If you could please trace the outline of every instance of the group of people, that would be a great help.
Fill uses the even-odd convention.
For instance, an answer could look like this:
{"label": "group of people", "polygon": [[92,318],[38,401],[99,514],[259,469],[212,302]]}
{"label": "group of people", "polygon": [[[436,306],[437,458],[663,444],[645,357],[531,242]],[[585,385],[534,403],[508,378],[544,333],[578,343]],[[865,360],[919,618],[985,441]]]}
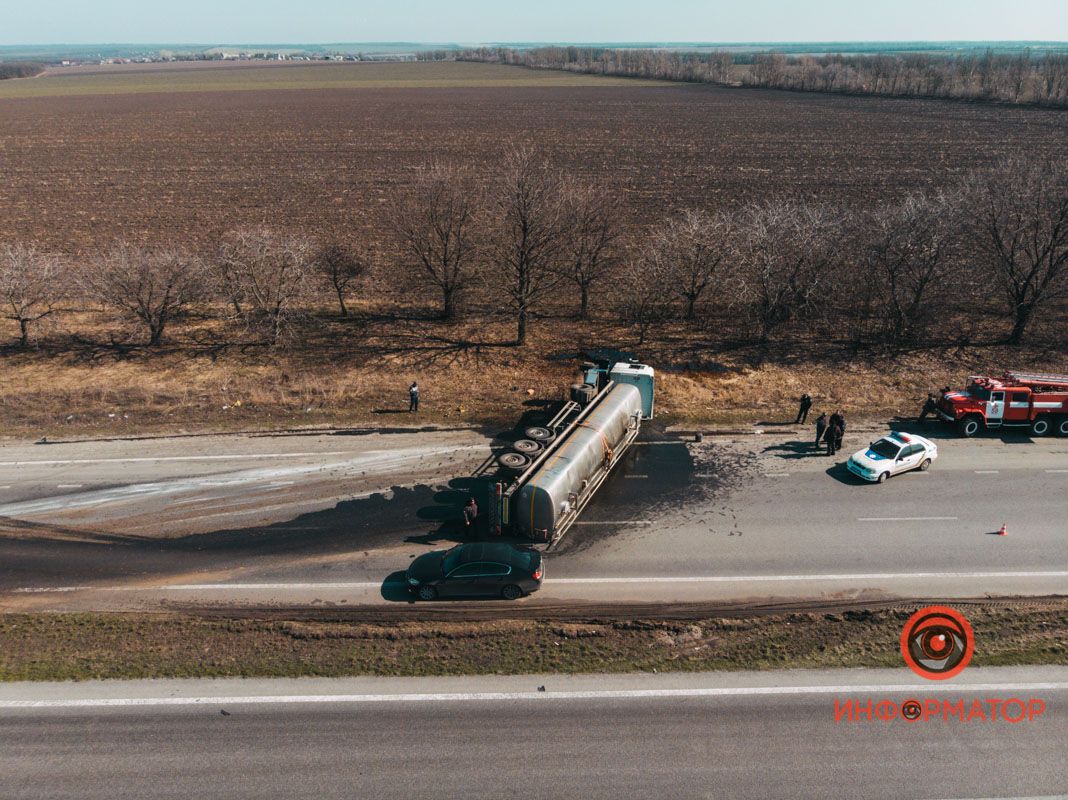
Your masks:
{"label": "group of people", "polygon": [[[826,445],[826,454],[831,457],[841,448],[846,428],[845,413],[839,409],[829,415],[825,412],[821,413],[815,420],[815,435],[814,448],[818,450],[821,444]],[[799,411],[794,424],[803,424],[807,421],[808,413],[813,404],[811,396],[805,392],[800,398]]]}

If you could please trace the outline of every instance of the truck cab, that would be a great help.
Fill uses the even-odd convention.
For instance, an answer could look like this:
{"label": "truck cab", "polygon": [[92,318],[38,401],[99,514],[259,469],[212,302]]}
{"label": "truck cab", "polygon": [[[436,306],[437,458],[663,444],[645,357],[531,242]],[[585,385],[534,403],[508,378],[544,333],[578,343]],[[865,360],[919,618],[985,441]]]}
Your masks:
{"label": "truck cab", "polygon": [[1068,378],[1061,376],[1008,373],[1002,378],[997,379],[981,376],[970,376],[967,389],[961,392],[945,391],[938,403],[938,413],[941,418],[956,425],[959,433],[967,438],[986,428],[1018,427],[1029,428],[1032,436],[1043,436],[1055,431],[1061,435],[1068,435],[1068,384]]}

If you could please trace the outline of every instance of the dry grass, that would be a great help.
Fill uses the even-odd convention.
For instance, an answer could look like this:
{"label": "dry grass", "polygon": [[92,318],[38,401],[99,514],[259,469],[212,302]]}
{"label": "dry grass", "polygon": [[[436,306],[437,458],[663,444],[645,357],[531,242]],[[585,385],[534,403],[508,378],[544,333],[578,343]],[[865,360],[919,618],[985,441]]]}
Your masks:
{"label": "dry grass", "polygon": [[439,63],[329,63],[281,64],[217,63],[100,66],[88,68],[54,68],[36,79],[0,82],[0,99],[165,93],[347,89],[574,87],[633,85],[665,85],[659,81],[531,70],[519,67],[460,62]]}
{"label": "dry grass", "polygon": [[[357,308],[358,317],[342,320],[326,311],[306,324],[301,345],[282,350],[225,343],[240,336],[211,321],[193,321],[173,329],[168,345],[154,351],[131,344],[106,345],[115,325],[104,315],[82,314],[63,320],[64,325],[83,332],[78,340],[56,328],[38,350],[5,350],[0,378],[0,435],[59,438],[84,434],[366,424],[388,426],[411,421],[407,413],[407,385],[417,379],[423,392],[419,423],[508,423],[545,402],[559,400],[575,375],[577,352],[602,345],[634,350],[634,333],[605,316],[584,323],[563,315],[536,321],[529,344],[521,348],[507,344],[514,333],[509,320],[490,316],[450,325],[418,317],[418,308],[394,305],[386,316],[381,304]],[[934,348],[905,353],[852,352],[846,344],[798,340],[764,351],[718,339],[715,335],[680,323],[658,332],[638,354],[658,369],[658,413],[664,424],[707,425],[791,418],[797,396],[806,390],[816,398],[816,408],[841,407],[855,416],[878,417],[915,412],[927,391],[943,385],[959,385],[966,375],[1015,368],[1065,370],[1063,353],[998,347]]]}
{"label": "dry grass", "polygon": [[[0,680],[68,680],[167,677],[405,675],[483,674],[488,673],[674,671],[836,667],[900,667],[898,638],[912,607],[827,614],[801,613],[753,618],[555,622],[538,620],[503,620],[488,622],[368,622],[334,620],[225,619],[175,615],[100,614],[0,615]],[[1068,664],[1068,612],[1063,601],[1049,601],[1030,608],[972,605],[967,613],[976,635],[975,665]]]}

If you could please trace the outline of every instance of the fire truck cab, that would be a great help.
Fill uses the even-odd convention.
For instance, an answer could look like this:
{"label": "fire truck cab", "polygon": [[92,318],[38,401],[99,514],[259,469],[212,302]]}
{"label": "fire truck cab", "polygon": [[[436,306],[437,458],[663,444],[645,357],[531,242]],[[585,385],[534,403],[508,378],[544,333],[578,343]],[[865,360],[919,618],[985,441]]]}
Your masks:
{"label": "fire truck cab", "polygon": [[1008,372],[1001,378],[969,376],[967,389],[962,392],[944,392],[938,403],[938,413],[943,420],[955,424],[960,434],[969,438],[985,428],[1026,427],[1032,436],[1043,436],[1053,432],[1068,437],[1068,376],[1036,373]]}

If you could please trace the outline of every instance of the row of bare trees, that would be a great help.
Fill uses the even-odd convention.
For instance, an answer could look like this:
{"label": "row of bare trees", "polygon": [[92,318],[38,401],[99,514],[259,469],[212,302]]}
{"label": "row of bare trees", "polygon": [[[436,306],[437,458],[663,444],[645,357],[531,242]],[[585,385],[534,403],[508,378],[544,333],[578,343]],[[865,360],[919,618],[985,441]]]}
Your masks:
{"label": "row of bare trees", "polygon": [[[441,57],[578,72],[687,82],[734,83],[780,89],[916,97],[972,99],[1057,106],[1068,105],[1068,53],[971,53],[947,55],[920,53],[851,55],[791,56],[780,53],[763,53],[737,58],[727,51],[689,52],[672,50],[587,48],[571,46],[524,49],[484,48],[456,53],[441,53]],[[735,69],[735,62],[752,61],[748,68]]]}
{"label": "row of bare trees", "polygon": [[333,243],[316,248],[308,238],[283,235],[266,228],[239,229],[227,235],[216,253],[206,256],[177,247],[150,247],[121,243],[94,260],[69,261],[31,246],[19,244],[0,246],[0,316],[18,324],[20,347],[30,346],[35,327],[58,313],[84,310],[86,302],[115,313],[118,318],[141,330],[148,346],[160,346],[169,328],[197,305],[215,305],[226,309],[227,316],[262,340],[273,344],[284,340],[303,313],[307,303],[327,293],[336,295],[342,316],[348,314],[345,297],[367,270],[371,258]]}
{"label": "row of bare trees", "polygon": [[[518,148],[487,187],[467,168],[439,163],[422,170],[407,190],[397,194],[382,217],[384,253],[257,228],[231,231],[210,254],[122,244],[96,259],[72,263],[25,245],[0,246],[0,315],[16,323],[21,346],[29,346],[36,326],[61,311],[82,309],[86,300],[113,311],[142,331],[147,345],[160,345],[171,325],[192,309],[221,316],[269,344],[288,341],[309,309],[334,301],[341,317],[349,314],[349,300],[373,268],[383,284],[409,298],[434,296],[441,319],[510,315],[517,344],[525,344],[533,319],[571,307],[584,319],[596,303],[600,315],[634,325],[643,343],[649,331],[669,318],[717,328],[724,334],[761,343],[802,330],[847,332],[855,338],[887,343],[949,342],[962,319],[982,318],[988,331],[1001,324],[1006,342],[1021,343],[1044,310],[1063,317],[1068,291],[1068,161],[1016,159],[971,175],[937,193],[912,195],[863,212],[808,200],[782,199],[716,212],[687,207],[644,229],[631,225],[617,194],[561,171],[536,149]],[[1066,345],[1063,324],[1045,327]],[[366,300],[382,297],[363,283]]]}
{"label": "row of bare trees", "polygon": [[1033,56],[1030,52],[1001,54],[988,51],[983,54],[968,54],[945,56],[917,53],[898,55],[841,55],[788,57],[781,54],[762,54],[754,57],[752,68],[743,76],[743,82],[749,85],[783,89],[899,96],[989,100],[1010,103],[1025,103],[1056,106],[1068,105],[1068,53],[1048,53]]}

